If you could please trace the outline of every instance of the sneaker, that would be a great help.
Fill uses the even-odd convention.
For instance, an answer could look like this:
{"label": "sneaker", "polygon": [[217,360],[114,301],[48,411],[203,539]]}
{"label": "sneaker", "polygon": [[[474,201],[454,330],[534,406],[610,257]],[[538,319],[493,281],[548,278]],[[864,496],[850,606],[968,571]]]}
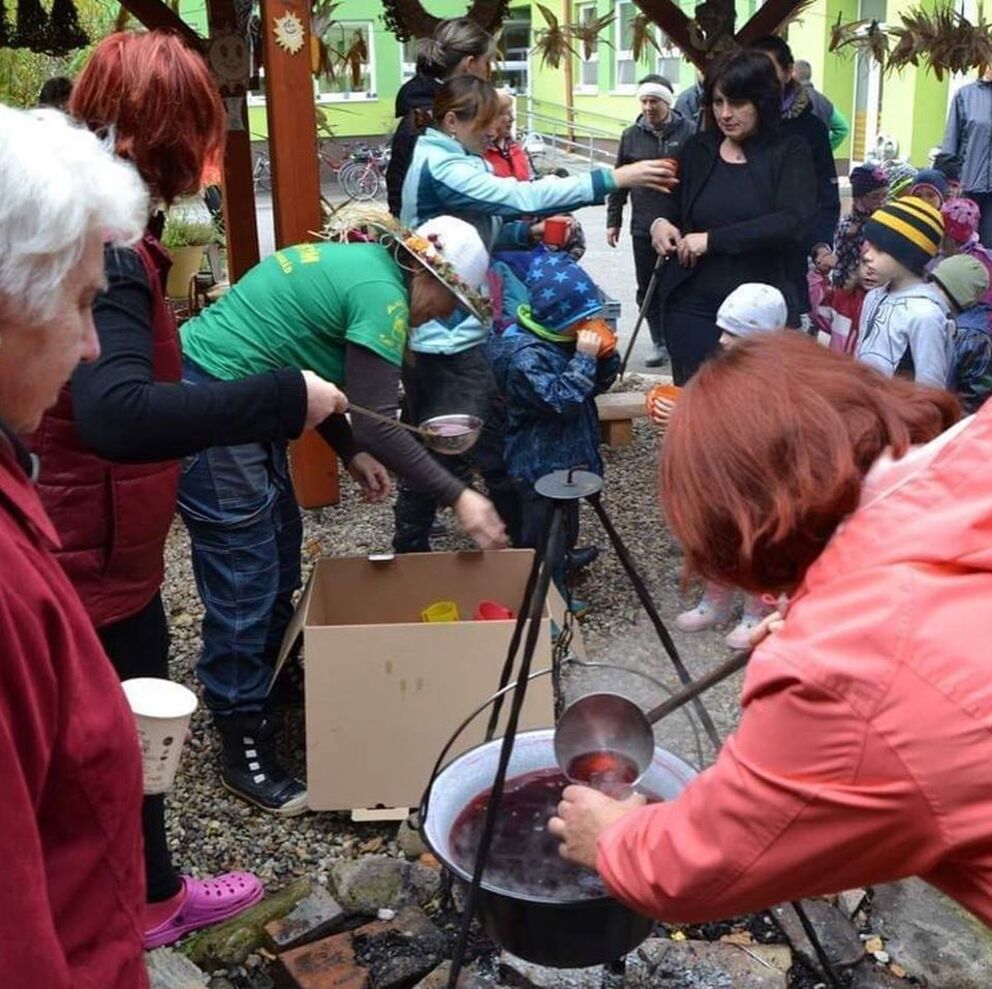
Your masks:
{"label": "sneaker", "polygon": [[753,632],[767,616],[774,610],[774,606],[765,604],[759,599],[748,596],[745,601],[745,607],[740,621],[726,636],[725,641],[728,647],[734,650],[744,650],[750,648],[750,639]]}
{"label": "sneaker", "polygon": [[578,547],[568,552],[565,563],[566,569],[572,571],[586,567],[590,565],[598,558],[600,551],[598,547],[594,545]]}
{"label": "sneaker", "polygon": [[675,620],[676,628],[688,633],[707,630],[726,620],[729,616],[733,601],[733,590],[708,583],[705,593],[696,606],[679,614]]}
{"label": "sneaker", "polygon": [[271,718],[262,714],[241,714],[215,717],[215,723],[220,733],[222,742],[222,768],[221,779],[224,786],[238,796],[265,811],[283,817],[297,816],[308,811],[306,786],[289,773],[279,762],[276,752],[277,728]]}
{"label": "sneaker", "polygon": [[198,880],[189,876],[180,876],[183,887],[183,895],[174,913],[164,921],[144,932],[143,945],[146,951],[173,943],[189,932],[230,919],[262,899],[264,892],[262,882],[250,872],[229,872],[210,880]]}
{"label": "sneaker", "polygon": [[664,345],[654,345],[653,353],[645,361],[645,366],[650,367],[661,367],[665,365],[669,362],[669,357]]}

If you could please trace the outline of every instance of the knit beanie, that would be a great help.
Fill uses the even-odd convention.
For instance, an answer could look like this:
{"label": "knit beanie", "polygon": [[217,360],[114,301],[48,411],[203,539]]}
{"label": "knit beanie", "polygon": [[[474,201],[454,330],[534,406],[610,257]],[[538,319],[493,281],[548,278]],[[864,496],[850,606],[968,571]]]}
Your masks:
{"label": "knit beanie", "polygon": [[988,268],[975,257],[963,254],[949,257],[940,262],[930,274],[930,280],[940,286],[961,312],[971,308],[988,292],[990,283]]}
{"label": "knit beanie", "polygon": [[547,329],[559,334],[581,320],[600,314],[603,306],[601,294],[590,276],[565,252],[550,252],[541,250],[536,252],[527,272],[525,283],[530,296],[530,316],[532,320]]}
{"label": "knit beanie", "polygon": [[914,274],[922,275],[927,263],[938,254],[944,234],[944,225],[940,211],[923,200],[913,197],[905,197],[890,202],[873,213],[863,226],[863,235],[865,240],[883,252],[888,254]]}
{"label": "knit beanie", "polygon": [[917,172],[914,181],[910,190],[910,196],[915,195],[917,190],[921,187],[929,187],[938,193],[943,200],[947,195],[948,189],[947,176],[942,172],[935,169],[922,169]]}
{"label": "knit beanie", "polygon": [[980,208],[973,200],[966,198],[956,198],[946,201],[940,210],[944,220],[946,236],[956,242],[962,244],[968,242],[978,230],[980,223]]}
{"label": "knit beanie", "polygon": [[778,289],[763,283],[744,283],[731,292],[719,307],[716,318],[718,328],[736,337],[744,337],[757,333],[782,329],[787,323],[787,306],[783,295]]}
{"label": "knit beanie", "polygon": [[850,174],[850,181],[853,198],[859,198],[877,189],[888,187],[888,178],[883,170],[879,167],[865,164],[855,167]]}

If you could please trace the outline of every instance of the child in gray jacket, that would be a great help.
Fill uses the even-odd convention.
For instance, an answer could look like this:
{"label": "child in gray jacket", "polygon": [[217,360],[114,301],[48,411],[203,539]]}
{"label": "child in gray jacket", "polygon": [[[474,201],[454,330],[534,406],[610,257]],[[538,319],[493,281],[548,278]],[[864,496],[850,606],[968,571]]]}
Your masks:
{"label": "child in gray jacket", "polygon": [[944,233],[943,219],[939,211],[920,198],[906,197],[892,202],[875,211],[864,227],[865,244],[863,259],[866,282],[875,286],[866,296],[860,319],[858,358],[890,377],[898,373],[911,377],[919,383],[941,388],[947,388],[953,370],[954,324],[945,298],[935,286],[926,284],[923,277],[925,265],[937,255]]}

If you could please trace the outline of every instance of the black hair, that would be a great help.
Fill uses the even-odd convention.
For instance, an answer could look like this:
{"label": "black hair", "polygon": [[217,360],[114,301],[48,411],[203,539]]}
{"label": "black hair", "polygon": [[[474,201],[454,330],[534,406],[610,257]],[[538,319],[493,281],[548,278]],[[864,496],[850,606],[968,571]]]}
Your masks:
{"label": "black hair", "polygon": [[716,89],[720,89],[724,97],[732,101],[747,101],[754,105],[758,114],[758,131],[755,136],[767,137],[778,129],[781,119],[781,87],[771,62],[766,55],[758,51],[743,50],[728,54],[710,63],[706,71],[703,99],[708,129],[715,127],[712,107]]}
{"label": "black hair", "polygon": [[638,86],[648,83],[654,83],[663,85],[674,91],[673,83],[665,77],[656,73],[651,73],[638,80]]}
{"label": "black hair", "polygon": [[963,164],[963,160],[961,156],[951,153],[941,151],[934,157],[933,168],[939,171],[950,181],[960,181]]}
{"label": "black hair", "polygon": [[63,109],[68,102],[72,89],[72,83],[69,78],[62,76],[56,76],[45,81],[40,90],[37,102],[39,106]]}
{"label": "black hair", "polygon": [[782,69],[790,69],[794,64],[794,58],[791,48],[784,39],[776,35],[767,35],[750,42],[749,49],[772,54]]}

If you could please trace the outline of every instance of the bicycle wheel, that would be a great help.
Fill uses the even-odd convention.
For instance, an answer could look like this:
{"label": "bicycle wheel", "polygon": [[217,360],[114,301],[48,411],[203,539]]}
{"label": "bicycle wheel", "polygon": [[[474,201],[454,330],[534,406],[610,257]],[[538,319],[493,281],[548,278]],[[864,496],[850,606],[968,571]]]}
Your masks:
{"label": "bicycle wheel", "polygon": [[260,156],[256,159],[253,176],[255,191],[268,191],[271,186],[271,167],[270,162],[267,157]]}
{"label": "bicycle wheel", "polygon": [[379,188],[379,178],[371,162],[363,162],[358,161],[349,163],[342,168],[339,177],[344,191],[350,198],[365,201],[372,199],[376,196]]}

